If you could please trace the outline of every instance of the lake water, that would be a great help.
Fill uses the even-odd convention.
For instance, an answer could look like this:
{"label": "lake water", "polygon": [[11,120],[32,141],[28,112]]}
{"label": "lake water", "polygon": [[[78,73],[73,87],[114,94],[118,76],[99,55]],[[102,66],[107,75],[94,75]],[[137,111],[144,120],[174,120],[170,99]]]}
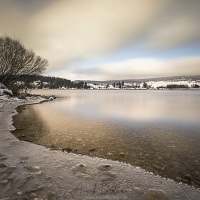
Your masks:
{"label": "lake water", "polygon": [[19,108],[19,113],[14,119],[14,124],[17,129],[13,134],[20,139],[28,141],[54,149],[64,149],[69,152],[123,161],[142,168],[159,175],[200,187],[200,91],[191,90],[179,91],[175,90],[171,91],[131,90],[36,90],[31,93],[58,96],[56,100],[40,104],[23,107]]}

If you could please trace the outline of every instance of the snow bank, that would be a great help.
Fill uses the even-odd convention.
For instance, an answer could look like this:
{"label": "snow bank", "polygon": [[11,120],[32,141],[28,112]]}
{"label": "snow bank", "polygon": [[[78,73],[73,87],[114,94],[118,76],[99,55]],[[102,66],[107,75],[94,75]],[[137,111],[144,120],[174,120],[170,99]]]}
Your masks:
{"label": "snow bank", "polygon": [[[0,109],[0,198],[7,199],[47,199],[51,200],[80,199],[106,199],[155,200],[200,200],[200,190],[184,184],[178,184],[170,180],[156,176],[139,168],[120,162],[97,158],[92,158],[87,156],[77,155],[70,153],[57,151],[53,151],[44,147],[27,142],[20,141],[8,131],[14,129],[12,122],[12,116],[16,113],[15,109],[19,104],[30,103],[31,99],[27,101],[15,99],[4,104]],[[31,102],[38,102],[42,99],[36,99]]]}
{"label": "snow bank", "polygon": [[[198,86],[199,82],[195,81],[183,80],[175,81],[175,80],[173,81],[151,81],[147,82],[147,85],[151,86],[152,88],[163,87],[167,87],[167,85],[187,85],[190,89],[193,85],[197,84]],[[142,85],[141,86],[142,88]]]}
{"label": "snow bank", "polygon": [[0,96],[5,95],[13,96],[13,95],[12,91],[7,88],[0,82]]}

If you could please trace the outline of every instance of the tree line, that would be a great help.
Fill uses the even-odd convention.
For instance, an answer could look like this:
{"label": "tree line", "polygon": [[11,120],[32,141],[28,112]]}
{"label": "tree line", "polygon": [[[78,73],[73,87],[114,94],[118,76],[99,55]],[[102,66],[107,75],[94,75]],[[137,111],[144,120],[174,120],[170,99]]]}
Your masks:
{"label": "tree line", "polygon": [[32,89],[60,89],[64,88],[68,89],[71,88],[84,89],[88,89],[88,87],[87,83],[82,81],[76,82],[74,82],[70,80],[62,78],[48,76],[34,75],[24,75],[14,81],[13,83],[15,84],[22,85],[25,87],[23,88]]}

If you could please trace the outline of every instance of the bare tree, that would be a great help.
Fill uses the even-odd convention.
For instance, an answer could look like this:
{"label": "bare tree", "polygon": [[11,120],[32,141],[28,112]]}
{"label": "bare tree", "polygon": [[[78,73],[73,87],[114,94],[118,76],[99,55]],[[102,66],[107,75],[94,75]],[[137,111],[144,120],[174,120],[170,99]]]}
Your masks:
{"label": "bare tree", "polygon": [[38,75],[44,72],[45,69],[48,64],[48,61],[38,56],[31,50],[26,49],[24,46],[18,39],[14,39],[8,36],[2,36],[4,37],[0,37],[0,80],[3,84],[7,85],[13,81],[21,76],[26,75]]}

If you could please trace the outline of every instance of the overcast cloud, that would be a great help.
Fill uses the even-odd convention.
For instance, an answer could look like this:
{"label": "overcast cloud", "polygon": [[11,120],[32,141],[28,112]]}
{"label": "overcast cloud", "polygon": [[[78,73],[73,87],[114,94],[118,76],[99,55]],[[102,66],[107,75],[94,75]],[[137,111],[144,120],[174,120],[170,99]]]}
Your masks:
{"label": "overcast cloud", "polygon": [[[9,35],[17,37],[29,48],[34,50],[38,54],[49,60],[49,66],[47,74],[54,75],[59,75],[71,79],[95,79],[101,80],[118,78],[123,79],[127,78],[161,76],[187,74],[200,74],[200,63],[199,59],[200,41],[200,0],[105,0],[36,0],[32,1],[26,0],[0,0],[0,35]],[[153,58],[151,55],[147,56],[129,57],[128,59],[100,64],[96,63],[88,68],[85,62],[113,54],[121,49],[126,49],[127,46],[139,46],[138,51],[144,51],[155,52]],[[156,53],[173,51],[175,49],[190,48],[194,46],[196,47],[195,55],[190,54],[168,59],[161,59]],[[84,67],[80,67],[84,60]]]}

